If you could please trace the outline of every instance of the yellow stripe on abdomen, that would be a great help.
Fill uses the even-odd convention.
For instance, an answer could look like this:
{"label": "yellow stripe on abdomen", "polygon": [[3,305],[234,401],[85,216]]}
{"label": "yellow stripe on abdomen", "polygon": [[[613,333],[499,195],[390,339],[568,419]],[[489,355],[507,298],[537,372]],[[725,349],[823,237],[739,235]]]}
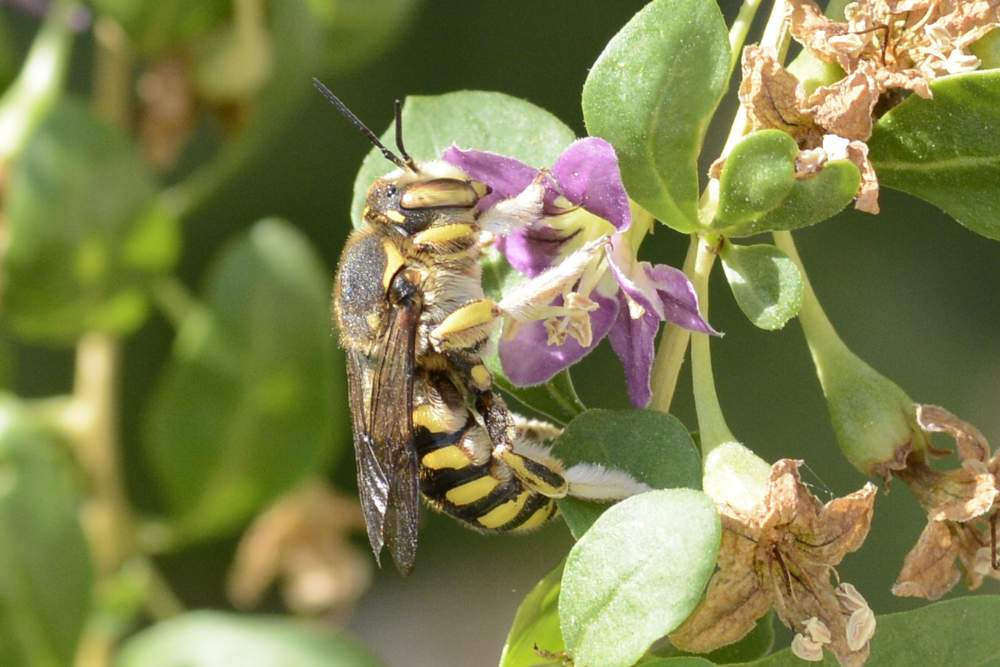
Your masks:
{"label": "yellow stripe on abdomen", "polygon": [[515,498],[499,505],[483,515],[477,518],[477,522],[484,527],[494,529],[508,523],[516,517],[524,506],[531,494],[529,491],[524,491]]}
{"label": "yellow stripe on abdomen", "polygon": [[450,469],[459,469],[467,467],[470,463],[468,456],[461,448],[455,445],[449,445],[432,451],[422,457],[421,462],[422,465],[433,470]]}
{"label": "yellow stripe on abdomen", "polygon": [[449,490],[445,493],[445,497],[448,501],[457,506],[470,504],[487,496],[500,483],[497,479],[487,475],[455,487]]}
{"label": "yellow stripe on abdomen", "polygon": [[542,525],[555,514],[553,505],[555,501],[550,501],[536,511],[522,523],[518,526],[511,532],[529,531],[537,528]]}

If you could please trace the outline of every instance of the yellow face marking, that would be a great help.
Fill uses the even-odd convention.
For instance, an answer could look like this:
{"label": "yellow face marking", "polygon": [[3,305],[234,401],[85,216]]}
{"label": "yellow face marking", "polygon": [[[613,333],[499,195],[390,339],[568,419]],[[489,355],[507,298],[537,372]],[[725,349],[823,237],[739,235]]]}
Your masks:
{"label": "yellow face marking", "polygon": [[435,470],[446,469],[460,469],[466,467],[470,464],[470,460],[464,451],[459,446],[451,445],[433,451],[425,455],[421,460],[422,465]]}
{"label": "yellow face marking", "polygon": [[445,496],[448,501],[459,506],[469,504],[487,496],[500,482],[491,476],[484,476],[453,488],[446,492]]}
{"label": "yellow face marking", "polygon": [[383,240],[383,247],[386,258],[386,265],[382,279],[383,287],[387,290],[393,278],[400,268],[404,265],[405,261],[402,255],[393,243],[388,240]]}
{"label": "yellow face marking", "polygon": [[515,529],[515,531],[527,531],[535,529],[545,523],[550,517],[552,510],[551,502],[535,511],[531,516]]}
{"label": "yellow face marking", "polygon": [[490,189],[488,185],[480,181],[473,180],[469,182],[469,184],[480,199],[490,193]]}
{"label": "yellow face marking", "polygon": [[371,313],[366,316],[366,321],[369,327],[372,331],[376,331],[379,328],[380,320],[381,319],[378,313]]}
{"label": "yellow face marking", "polygon": [[480,364],[472,367],[470,370],[470,375],[477,386],[481,389],[486,389],[490,387],[492,378],[488,370],[485,366]]}
{"label": "yellow face marking", "polygon": [[407,209],[414,209],[443,206],[454,207],[471,207],[475,205],[479,198],[474,188],[466,181],[448,178],[441,178],[410,184],[405,190],[400,200],[400,205]]}
{"label": "yellow face marking", "polygon": [[441,244],[471,236],[474,231],[472,225],[461,223],[455,223],[429,228],[419,233],[413,237],[414,242],[418,244],[428,245],[433,244]]}
{"label": "yellow face marking", "polygon": [[394,222],[401,224],[406,222],[406,218],[405,215],[398,211],[393,210],[389,210],[384,213],[385,217]]}
{"label": "yellow face marking", "polygon": [[[502,459],[513,471],[515,475],[533,490],[548,497],[557,498],[564,497],[568,491],[568,484],[564,479],[561,485],[555,486],[548,481],[543,479],[529,470],[525,464],[523,457],[507,449],[502,454]],[[535,462],[541,464],[543,462]]]}
{"label": "yellow face marking", "polygon": [[485,514],[477,518],[477,522],[481,525],[487,528],[497,528],[507,523],[516,517],[531,494],[529,491],[524,491],[514,499],[503,503],[494,508]]}
{"label": "yellow face marking", "polygon": [[447,316],[442,323],[435,328],[431,336],[439,340],[459,332],[489,323],[496,317],[495,303],[488,299],[481,299],[467,304],[459,308]]}

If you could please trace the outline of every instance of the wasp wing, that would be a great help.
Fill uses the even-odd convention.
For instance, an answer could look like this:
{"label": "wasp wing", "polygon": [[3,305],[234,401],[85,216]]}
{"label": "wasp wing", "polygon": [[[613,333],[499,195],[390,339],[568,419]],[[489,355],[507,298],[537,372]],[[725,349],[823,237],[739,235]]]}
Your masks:
{"label": "wasp wing", "polygon": [[415,338],[420,309],[417,302],[402,302],[391,307],[387,313],[382,331],[371,357],[373,363],[365,363],[362,353],[353,350],[348,356],[352,415],[360,497],[370,542],[377,560],[384,545],[388,546],[399,570],[405,574],[412,569],[416,551],[419,510],[419,485],[417,457],[413,441],[412,411]]}

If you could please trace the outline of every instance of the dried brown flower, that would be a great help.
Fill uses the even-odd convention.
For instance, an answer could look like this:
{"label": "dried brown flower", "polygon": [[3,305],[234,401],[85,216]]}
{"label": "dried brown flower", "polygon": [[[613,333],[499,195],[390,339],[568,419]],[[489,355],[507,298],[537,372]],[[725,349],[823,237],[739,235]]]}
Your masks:
{"label": "dried brown flower", "polygon": [[868,657],[868,642],[874,631],[874,617],[864,600],[850,584],[838,584],[835,568],[846,554],[859,548],[870,528],[876,489],[870,483],[857,492],[822,504],[801,481],[798,471],[801,461],[784,459],[773,464],[763,500],[748,514],[727,506],[720,508],[724,530],[717,571],[710,582],[705,598],[685,623],[669,637],[678,648],[694,652],[706,652],[736,641],[752,629],[756,621],[773,607],[782,621],[799,634],[794,644],[800,657],[822,655],[822,647],[832,651],[842,665],[862,665]]}
{"label": "dried brown flower", "polygon": [[346,611],[368,587],[371,579],[371,566],[368,558],[348,540],[351,533],[364,532],[364,522],[357,500],[336,493],[319,482],[304,486],[282,497],[256,519],[244,535],[238,547],[228,582],[229,597],[236,606],[243,608],[255,606],[273,581],[283,579],[282,593],[285,602],[293,611],[309,614]]}
{"label": "dried brown flower", "polygon": [[[814,151],[827,143],[827,137],[844,138],[851,143],[845,154],[861,169],[862,180],[855,206],[860,210],[877,214],[879,184],[865,144],[872,132],[875,105],[884,93],[902,88],[927,98],[931,96],[930,82],[941,76],[973,70],[981,63],[967,48],[1000,24],[1000,0],[860,0],[845,7],[845,22],[827,18],[814,0],[789,0],[788,15],[792,36],[821,59],[841,66],[847,76],[806,95],[798,80],[778,62],[773,51],[752,44],[744,50],[740,96],[753,130],[773,128],[791,133],[803,151]],[[817,164],[827,161],[812,154],[803,162]]]}
{"label": "dried brown flower", "polygon": [[960,578],[959,563],[965,571],[966,582],[970,590],[977,588],[986,576],[1000,579],[1000,570],[994,567],[996,556],[996,526],[1000,493],[1000,454],[991,455],[987,441],[977,429],[940,407],[919,404],[916,421],[925,432],[942,432],[952,436],[960,463],[958,468],[943,472],[930,467],[927,460],[928,452],[920,451],[912,453],[905,468],[894,473],[909,486],[928,515],[928,523],[912,550],[907,555],[892,592],[898,596],[921,597],[934,601],[953,588]]}
{"label": "dried brown flower", "polygon": [[837,64],[850,74],[865,67],[880,93],[896,88],[908,89],[924,97],[931,97],[929,83],[940,76],[973,70],[979,66],[979,60],[968,51],[968,47],[1000,24],[1000,0],[860,0],[845,7],[845,21],[834,21],[824,16],[814,0],[790,0],[789,13],[791,34],[820,58]]}
{"label": "dried brown flower", "polygon": [[[778,63],[773,50],[752,45],[745,48],[743,55],[743,79],[739,93],[753,130],[773,128],[785,131],[795,138],[801,149],[802,176],[819,171],[814,167],[835,159],[851,159],[862,172],[862,182],[856,203],[858,209],[873,213],[878,213],[878,183],[864,142],[871,134],[873,109],[879,97],[869,72],[864,68],[831,85],[819,87],[808,97],[796,78]],[[833,154],[829,149],[830,145],[837,149]]]}

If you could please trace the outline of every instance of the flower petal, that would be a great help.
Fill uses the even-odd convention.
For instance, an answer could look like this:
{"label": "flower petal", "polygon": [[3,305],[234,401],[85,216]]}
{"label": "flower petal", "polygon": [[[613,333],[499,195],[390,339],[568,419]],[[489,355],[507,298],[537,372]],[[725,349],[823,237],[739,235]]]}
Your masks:
{"label": "flower petal", "polygon": [[761,586],[761,581],[753,572],[755,544],[736,532],[724,530],[719,555],[718,569],[710,581],[704,599],[682,625],[669,635],[671,643],[684,651],[700,653],[711,651],[739,640],[752,630],[757,620],[767,612],[773,601],[771,593]]}
{"label": "flower petal", "polygon": [[545,226],[535,226],[515,230],[505,237],[497,239],[496,244],[497,249],[502,252],[510,265],[523,275],[534,277],[551,267],[561,255],[562,247],[566,238],[564,232]]}
{"label": "flower petal", "polygon": [[620,231],[627,229],[631,223],[631,213],[628,197],[623,186],[617,157],[612,146],[605,140],[593,136],[575,142],[558,158],[551,171],[563,196],[573,203],[610,222]]}
{"label": "flower petal", "polygon": [[609,265],[623,292],[632,300],[648,312],[654,312],[659,319],[668,321],[690,330],[715,335],[720,335],[701,317],[697,295],[691,282],[681,270],[665,265],[655,265],[637,260],[629,244],[621,234],[612,237],[611,250],[608,254]]}
{"label": "flower petal", "polygon": [[513,338],[508,340],[500,339],[499,354],[504,373],[517,386],[531,386],[546,382],[560,371],[572,365],[588,354],[608,333],[617,318],[618,304],[617,299],[604,297],[594,292],[591,297],[600,305],[591,315],[592,344],[585,347],[569,337],[563,345],[547,345],[548,333],[543,322],[538,321],[521,324]]}
{"label": "flower petal", "polygon": [[609,333],[609,342],[622,363],[625,373],[628,392],[630,400],[636,407],[645,407],[651,399],[651,387],[650,383],[654,353],[654,341],[660,325],[660,320],[656,315],[647,311],[641,318],[633,319],[630,314],[628,305],[621,297],[617,318]]}
{"label": "flower petal", "polygon": [[486,151],[464,150],[454,145],[445,151],[442,157],[445,161],[462,169],[469,177],[487,184],[493,191],[479,201],[479,210],[486,210],[501,200],[515,197],[528,187],[540,171],[513,158]]}

